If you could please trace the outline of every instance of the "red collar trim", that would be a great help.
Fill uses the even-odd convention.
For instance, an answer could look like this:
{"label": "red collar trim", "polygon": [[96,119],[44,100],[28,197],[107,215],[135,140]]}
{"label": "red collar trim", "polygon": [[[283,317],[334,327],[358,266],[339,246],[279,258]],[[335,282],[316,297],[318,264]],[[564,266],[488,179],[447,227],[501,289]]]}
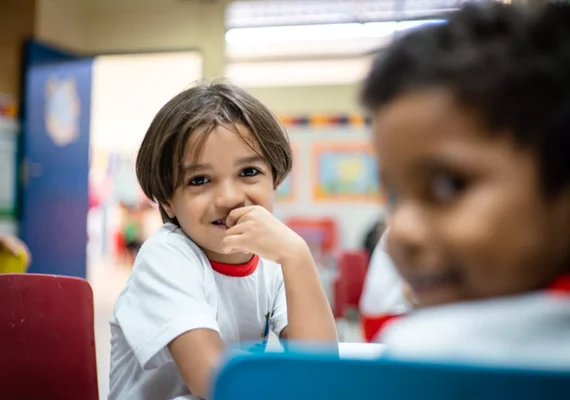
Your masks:
{"label": "red collar trim", "polygon": [[570,295],[570,274],[566,274],[561,276],[554,280],[548,288],[549,292],[555,293],[558,294],[565,294]]}
{"label": "red collar trim", "polygon": [[234,277],[245,277],[251,275],[256,269],[259,262],[259,256],[254,255],[251,260],[243,264],[228,264],[214,261],[210,260],[210,263],[214,271],[223,275]]}

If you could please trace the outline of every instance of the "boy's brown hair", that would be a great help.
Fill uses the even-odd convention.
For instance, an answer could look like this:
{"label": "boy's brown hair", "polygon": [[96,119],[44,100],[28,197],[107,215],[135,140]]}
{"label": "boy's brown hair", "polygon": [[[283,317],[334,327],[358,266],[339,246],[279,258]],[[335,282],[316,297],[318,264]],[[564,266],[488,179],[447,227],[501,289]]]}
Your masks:
{"label": "boy's brown hair", "polygon": [[[178,225],[178,220],[169,218],[162,205],[170,200],[176,190],[183,182],[182,164],[186,150],[191,151],[197,157],[209,133],[219,125],[233,130],[239,135],[236,125],[242,125],[249,129],[255,138],[263,156],[271,167],[275,188],[283,181],[292,168],[292,153],[287,133],[274,115],[261,102],[241,88],[225,82],[201,83],[180,93],[164,105],[155,117],[145,135],[138,153],[136,163],[136,172],[139,183],[143,191],[148,198],[158,203],[163,222],[171,222]],[[187,149],[188,139],[195,134],[200,135],[195,148]]]}

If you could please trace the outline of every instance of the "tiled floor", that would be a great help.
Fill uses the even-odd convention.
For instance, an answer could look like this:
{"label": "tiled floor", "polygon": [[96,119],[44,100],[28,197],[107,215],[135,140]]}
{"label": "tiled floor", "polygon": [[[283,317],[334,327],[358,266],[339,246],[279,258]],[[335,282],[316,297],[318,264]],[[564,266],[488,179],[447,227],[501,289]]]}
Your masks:
{"label": "tiled floor", "polygon": [[[89,273],[89,280],[93,288],[95,308],[95,329],[97,353],[100,400],[107,399],[109,380],[110,332],[108,322],[111,315],[114,303],[125,283],[130,272],[130,268],[113,265],[113,263],[97,262],[90,266]],[[358,326],[353,323],[347,323],[344,329],[343,341],[352,342],[362,341]]]}

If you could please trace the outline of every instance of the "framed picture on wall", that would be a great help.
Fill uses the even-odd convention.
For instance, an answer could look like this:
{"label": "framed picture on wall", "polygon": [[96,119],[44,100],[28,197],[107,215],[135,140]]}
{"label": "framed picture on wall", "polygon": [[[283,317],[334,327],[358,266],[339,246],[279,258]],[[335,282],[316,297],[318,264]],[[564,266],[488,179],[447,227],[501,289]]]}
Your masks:
{"label": "framed picture on wall", "polygon": [[293,166],[291,172],[279,186],[276,192],[276,201],[281,202],[292,202],[298,200],[298,184],[299,180],[298,175],[299,166],[302,161],[297,157],[301,157],[297,146],[295,143],[291,143],[291,146],[293,154]]}
{"label": "framed picture on wall", "polygon": [[313,186],[312,191],[314,200],[321,202],[379,202],[381,198],[379,187],[376,157],[368,141],[346,141],[344,142],[326,142],[314,144],[311,155],[313,164]]}

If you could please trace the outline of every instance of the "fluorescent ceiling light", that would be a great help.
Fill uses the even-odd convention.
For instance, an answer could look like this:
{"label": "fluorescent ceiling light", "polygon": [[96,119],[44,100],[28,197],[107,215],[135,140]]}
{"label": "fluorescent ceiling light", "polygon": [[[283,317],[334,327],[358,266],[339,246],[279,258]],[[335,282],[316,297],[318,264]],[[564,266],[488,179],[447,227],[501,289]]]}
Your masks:
{"label": "fluorescent ceiling light", "polygon": [[380,38],[401,31],[431,24],[444,23],[446,20],[422,20],[420,21],[392,21],[384,22],[352,23],[313,25],[281,26],[265,27],[243,28],[234,28],[227,31],[225,37],[226,42],[230,44],[247,43],[251,44],[258,43],[277,43],[292,42],[325,41],[345,39]]}

